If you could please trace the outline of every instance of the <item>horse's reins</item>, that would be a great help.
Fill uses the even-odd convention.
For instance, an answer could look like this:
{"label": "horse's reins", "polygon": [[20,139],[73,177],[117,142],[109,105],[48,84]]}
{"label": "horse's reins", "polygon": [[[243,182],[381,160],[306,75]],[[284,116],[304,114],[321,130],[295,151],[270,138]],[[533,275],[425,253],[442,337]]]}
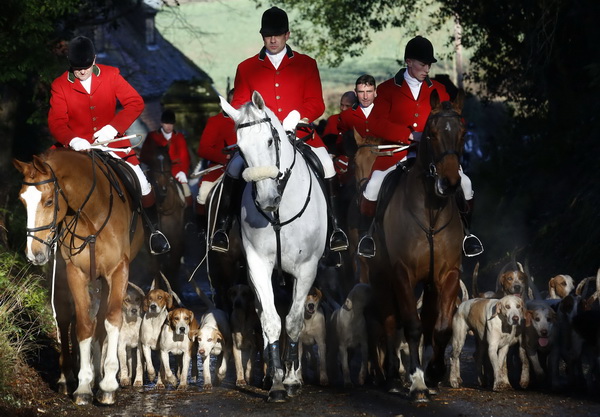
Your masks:
{"label": "horse's reins", "polygon": [[[253,199],[256,209],[271,225],[275,231],[277,254],[277,268],[280,285],[285,285],[281,263],[281,237],[280,232],[282,227],[293,222],[302,215],[308,206],[312,189],[313,177],[309,174],[309,187],[307,197],[303,206],[299,212],[284,222],[280,222],[279,209],[275,210],[273,218],[263,211],[258,205],[255,198]],[[267,123],[271,129],[271,133],[275,143],[276,153],[276,166],[279,172],[278,176],[274,179],[278,182],[277,189],[282,196],[292,171],[295,165],[298,151],[293,142],[292,144],[294,151],[293,161],[283,174],[280,168],[280,147],[281,139],[277,130],[273,125],[271,120],[268,116],[266,117],[237,125],[237,129],[249,127],[263,123]],[[310,136],[310,132],[306,137],[299,139],[299,142]]]}

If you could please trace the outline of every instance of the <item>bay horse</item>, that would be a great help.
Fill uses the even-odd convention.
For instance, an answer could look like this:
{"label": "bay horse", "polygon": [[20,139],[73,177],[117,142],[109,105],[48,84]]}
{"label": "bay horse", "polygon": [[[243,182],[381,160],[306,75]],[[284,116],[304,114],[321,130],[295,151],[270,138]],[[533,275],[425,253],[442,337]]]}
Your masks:
{"label": "bay horse", "polygon": [[[146,140],[140,154],[140,160],[148,169],[146,174],[155,192],[159,225],[158,229],[163,232],[170,244],[171,248],[169,252],[151,257],[158,262],[158,267],[167,278],[173,291],[181,297],[182,293],[179,281],[179,273],[184,249],[184,236],[185,220],[184,213],[186,204],[180,184],[172,175],[172,163],[167,146],[162,146],[151,140]],[[157,279],[158,284],[163,279]]]}
{"label": "bay horse", "polygon": [[[431,96],[431,112],[420,140],[414,165],[405,173],[398,169],[392,174],[389,201],[387,205],[380,198],[374,236],[377,247],[376,256],[369,260],[369,279],[374,291],[379,318],[383,324],[387,345],[388,370],[392,369],[389,364],[395,348],[397,329],[403,329],[409,348],[410,398],[418,403],[428,401],[428,384],[438,384],[446,373],[444,352],[452,334],[452,319],[455,312],[461,269],[463,229],[454,193],[460,188],[459,162],[463,147],[464,127],[460,116],[465,93],[461,92],[454,103],[440,101],[436,91]],[[423,334],[425,346],[432,346],[432,355],[424,373],[419,353],[419,344]],[[418,291],[423,290],[422,308],[419,315],[417,308]]]}
{"label": "bay horse", "polygon": [[[73,395],[74,402],[79,405],[92,403],[95,370],[101,377],[95,399],[102,404],[113,404],[118,386],[117,375],[119,364],[117,356],[117,347],[122,319],[121,309],[128,282],[129,265],[143,244],[144,231],[140,216],[134,213],[136,204],[125,190],[125,186],[95,152],[85,153],[61,148],[45,152],[28,163],[13,159],[13,164],[24,176],[19,196],[27,212],[27,235],[25,252],[29,261],[38,266],[48,262],[52,256],[53,246],[57,244],[58,252],[65,262],[68,286],[74,302],[79,361],[78,385]],[[101,325],[91,314],[96,308],[92,305],[89,288],[96,284],[99,277],[104,278],[102,308],[105,313],[104,321]],[[105,332],[101,369],[94,369],[92,363],[92,348],[96,341],[93,337]],[[101,359],[94,357],[96,364]]]}
{"label": "bay horse", "polygon": [[[255,293],[268,361],[267,378],[271,384],[267,400],[271,402],[281,402],[300,392],[302,384],[298,347],[299,335],[303,325],[303,305],[316,276],[318,263],[325,250],[327,227],[327,204],[316,175],[303,157],[287,135],[278,119],[266,105],[260,93],[253,91],[252,100],[236,110],[221,97],[221,107],[235,122],[239,149],[247,167],[243,172],[243,177],[247,184],[243,192],[240,217],[243,248],[246,254],[249,282]],[[293,277],[293,292],[290,309],[285,318],[285,327],[287,338],[286,353],[282,365],[279,342],[281,334],[282,320],[276,311],[273,280],[273,271],[276,279],[282,280],[285,272]]]}

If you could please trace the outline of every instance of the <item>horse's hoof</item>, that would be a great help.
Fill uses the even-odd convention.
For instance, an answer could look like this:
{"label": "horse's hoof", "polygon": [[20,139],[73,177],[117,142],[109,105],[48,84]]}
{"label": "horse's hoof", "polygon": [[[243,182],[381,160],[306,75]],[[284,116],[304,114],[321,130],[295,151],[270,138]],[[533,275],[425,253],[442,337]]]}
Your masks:
{"label": "horse's hoof", "polygon": [[74,394],[73,399],[74,403],[79,406],[84,405],[88,405],[92,403],[93,399],[93,397],[91,393],[89,394]]}
{"label": "horse's hoof", "polygon": [[236,380],[236,386],[240,387],[242,386],[246,386],[247,384],[247,382],[243,379],[239,379],[241,380]]}
{"label": "horse's hoof", "polygon": [[286,402],[288,398],[287,393],[285,390],[276,390],[278,391],[273,391],[269,392],[267,400],[267,402],[272,403],[279,403]]}
{"label": "horse's hoof", "polygon": [[431,386],[437,385],[438,383],[442,381],[446,373],[446,368],[445,364],[440,365],[432,362],[428,364],[425,375],[425,379],[427,384]]}
{"label": "horse's hoof", "polygon": [[137,381],[134,381],[133,386],[134,387],[138,388],[143,386],[143,382],[139,380],[135,380]]}
{"label": "horse's hoof", "polygon": [[99,404],[106,405],[113,405],[115,402],[116,398],[115,391],[110,392],[99,390],[98,391],[96,395],[96,399]]}
{"label": "horse's hoof", "polygon": [[212,384],[204,384],[203,387],[204,390],[212,390],[213,386]]}
{"label": "horse's hoof", "polygon": [[68,389],[68,387],[66,383],[59,383],[57,387],[57,392],[60,394],[64,395],[68,395],[69,394]]}
{"label": "horse's hoof", "polygon": [[426,403],[430,401],[427,395],[428,391],[420,390],[411,393],[411,401],[415,403]]}
{"label": "horse's hoof", "polygon": [[269,377],[265,376],[263,380],[263,389],[268,391],[269,390],[270,390],[273,384],[273,380],[272,377]]}
{"label": "horse's hoof", "polygon": [[131,380],[128,378],[124,378],[120,380],[120,386],[123,387],[127,387],[131,385]]}
{"label": "horse's hoof", "polygon": [[300,394],[302,389],[302,385],[300,384],[296,384],[292,385],[285,385],[286,390],[287,394],[289,397],[293,397]]}

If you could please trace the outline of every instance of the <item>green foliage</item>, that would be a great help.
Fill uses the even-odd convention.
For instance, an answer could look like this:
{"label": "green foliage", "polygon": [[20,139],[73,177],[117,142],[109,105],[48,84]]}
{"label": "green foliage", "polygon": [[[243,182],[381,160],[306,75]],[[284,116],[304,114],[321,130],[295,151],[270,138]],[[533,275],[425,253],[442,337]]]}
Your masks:
{"label": "green foliage", "polygon": [[5,252],[0,255],[0,397],[9,396],[8,381],[14,380],[13,372],[16,363],[23,362],[28,354],[35,351],[38,346],[37,342],[41,335],[53,332],[53,319],[48,307],[48,294],[41,284],[43,277],[31,271],[32,267],[26,264],[15,255]]}
{"label": "green foliage", "polygon": [[5,0],[2,4],[2,13],[0,17],[0,56],[9,58],[0,60],[0,83],[13,82],[24,82],[30,79],[32,73],[39,73],[47,76],[48,64],[54,62],[53,48],[57,47],[57,25],[70,11],[77,10],[80,0]]}

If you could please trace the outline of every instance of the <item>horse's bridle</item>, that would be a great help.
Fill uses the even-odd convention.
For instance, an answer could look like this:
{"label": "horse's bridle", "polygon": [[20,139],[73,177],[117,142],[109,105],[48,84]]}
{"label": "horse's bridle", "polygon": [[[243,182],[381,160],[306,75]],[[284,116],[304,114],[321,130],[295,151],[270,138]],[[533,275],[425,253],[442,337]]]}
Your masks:
{"label": "horse's bridle", "polygon": [[[48,225],[31,228],[26,228],[27,236],[47,246],[51,247],[61,239],[65,235],[66,231],[71,231],[72,237],[70,247],[72,256],[76,255],[84,250],[85,246],[89,243],[94,243],[97,236],[105,227],[112,213],[113,203],[112,180],[111,182],[109,207],[109,211],[103,223],[95,235],[83,236],[77,235],[75,231],[81,212],[90,198],[96,186],[96,169],[95,152],[91,152],[93,178],[93,183],[84,201],[74,215],[72,220],[58,233],[59,223],[57,221],[59,209],[59,194],[64,198],[68,208],[69,206],[68,199],[59,184],[55,172],[49,164],[45,163],[52,174],[51,178],[34,183],[25,181],[21,182],[25,185],[35,186],[52,183],[54,186],[54,209],[52,222]],[[33,233],[49,229],[51,233],[45,241],[34,235]],[[77,248],[74,244],[74,238],[78,238],[84,242]],[[108,172],[104,172],[108,179]]]}
{"label": "horse's bridle", "polygon": [[[272,137],[275,143],[276,151],[276,166],[279,172],[276,178],[274,178],[277,183],[277,187],[280,195],[282,196],[296,161],[296,156],[298,151],[294,145],[294,155],[292,163],[285,171],[285,173],[281,173],[280,149],[281,139],[277,130],[268,116],[266,117],[237,125],[237,130],[263,123],[267,123],[271,130]],[[283,276],[281,264],[281,244],[280,233],[281,227],[292,222],[301,216],[308,206],[312,189],[312,175],[309,175],[310,180],[308,194],[304,204],[300,211],[284,222],[281,222],[279,216],[279,210],[276,210],[273,218],[265,213],[258,205],[255,199],[253,200],[258,212],[271,224],[275,232],[277,245],[277,264],[279,281],[281,285],[285,285],[285,280]],[[242,151],[239,149],[240,155],[245,159]]]}
{"label": "horse's bridle", "polygon": [[[436,164],[443,160],[446,156],[451,155],[455,155],[460,159],[460,152],[455,149],[443,149],[442,153],[436,156],[433,151],[431,144],[431,136],[428,134],[424,135],[426,149],[429,156],[429,171],[428,176],[435,178],[439,177],[436,168]],[[460,119],[460,114],[453,110],[444,112],[440,112],[430,116],[426,127],[427,133],[429,133],[428,127],[433,120],[440,118],[456,118]]]}
{"label": "horse's bridle", "polygon": [[[40,226],[32,228],[26,227],[26,236],[31,238],[45,245],[52,247],[59,237],[59,234],[57,233],[58,225],[57,221],[59,208],[59,195],[62,195],[68,206],[68,201],[66,196],[62,190],[52,169],[48,164],[46,164],[49,168],[52,174],[52,178],[36,182],[23,181],[22,184],[24,185],[38,187],[36,186],[53,183],[54,187],[54,202],[55,200],[53,218],[50,224],[44,226]],[[51,233],[45,241],[34,235],[34,233],[44,230],[50,230]]]}

